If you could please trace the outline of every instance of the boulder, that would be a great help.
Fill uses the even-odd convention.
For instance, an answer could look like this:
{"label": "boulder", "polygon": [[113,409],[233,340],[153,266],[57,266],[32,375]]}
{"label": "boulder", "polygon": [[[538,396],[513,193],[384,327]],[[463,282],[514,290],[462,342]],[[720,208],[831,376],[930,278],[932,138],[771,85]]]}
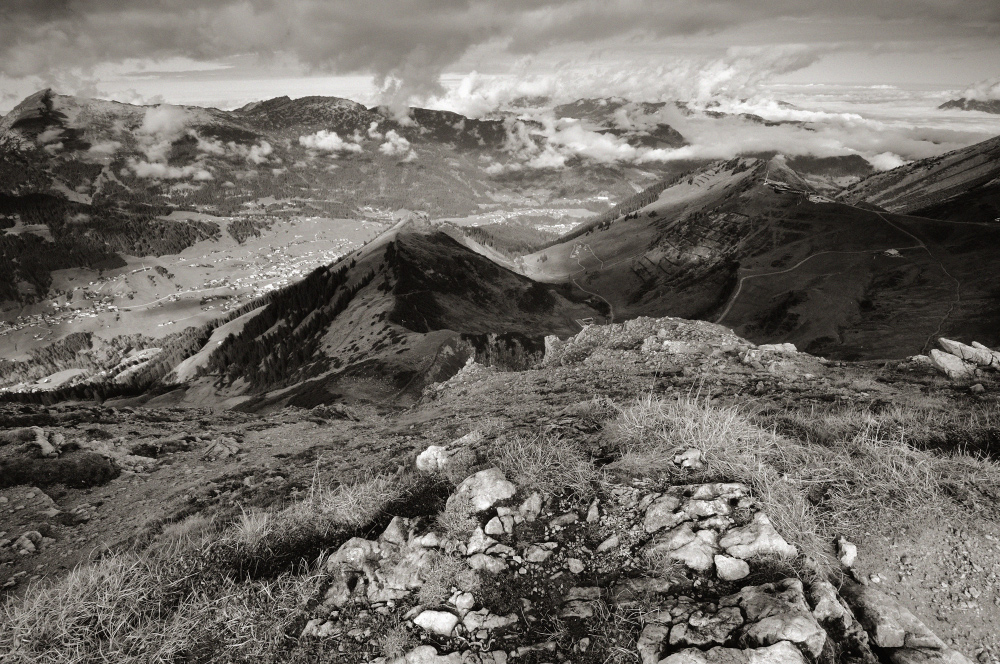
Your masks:
{"label": "boulder", "polygon": [[932,365],[947,376],[953,380],[966,380],[974,376],[976,365],[966,361],[956,356],[933,348],[930,352],[930,357]]}
{"label": "boulder", "polygon": [[1000,368],[1000,362],[991,350],[980,344],[978,346],[969,346],[963,343],[943,338],[938,338],[939,345],[948,353],[968,362],[971,362],[979,366],[996,369]]}
{"label": "boulder", "polygon": [[474,474],[464,480],[448,500],[448,506],[469,504],[473,512],[481,512],[489,509],[498,502],[512,498],[516,492],[516,486],[505,478],[499,468],[490,468]]}
{"label": "boulder", "polygon": [[796,346],[791,343],[783,343],[779,344],[764,344],[757,347],[760,351],[781,353],[786,354],[793,354],[798,352]]}

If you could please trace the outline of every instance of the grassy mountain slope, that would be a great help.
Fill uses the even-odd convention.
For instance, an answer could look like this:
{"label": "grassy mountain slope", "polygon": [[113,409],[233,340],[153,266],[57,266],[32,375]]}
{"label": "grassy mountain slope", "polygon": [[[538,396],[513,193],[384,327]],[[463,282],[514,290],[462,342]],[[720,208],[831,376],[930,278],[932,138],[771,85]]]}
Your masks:
{"label": "grassy mountain slope", "polygon": [[935,334],[950,334],[971,340],[976,334],[995,344],[999,294],[990,277],[999,258],[1000,229],[881,213],[831,201],[808,191],[806,183],[782,162],[747,159],[717,164],[666,186],[654,202],[618,217],[584,227],[549,247],[523,257],[520,263],[526,274],[546,282],[570,282],[608,302],[617,321],[640,315],[668,315],[719,320],[756,342],[790,342],[831,357],[852,358],[904,357],[925,350]]}
{"label": "grassy mountain slope", "polygon": [[600,316],[595,309],[582,301],[586,296],[567,289],[536,283],[484,257],[439,228],[414,222],[404,222],[360,250],[278,293],[258,315],[213,350],[204,371],[232,392],[256,394],[282,388],[326,402],[338,393],[354,396],[371,391],[384,397],[417,394],[427,382],[454,374],[489,334],[509,337],[537,348],[546,334],[566,336],[581,328],[575,320]]}
{"label": "grassy mountain slope", "polygon": [[845,190],[839,197],[843,200],[854,205],[863,202],[879,206],[891,212],[956,221],[984,223],[995,223],[1000,216],[1000,136],[980,143],[936,157],[925,159],[885,172],[875,174]]}

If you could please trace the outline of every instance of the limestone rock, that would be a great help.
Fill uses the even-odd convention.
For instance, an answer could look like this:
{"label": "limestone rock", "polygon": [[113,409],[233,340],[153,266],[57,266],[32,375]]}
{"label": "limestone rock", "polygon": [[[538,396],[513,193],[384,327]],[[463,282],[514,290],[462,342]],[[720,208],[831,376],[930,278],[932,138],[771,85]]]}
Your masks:
{"label": "limestone rock", "polygon": [[448,500],[449,505],[455,504],[462,505],[467,500],[474,512],[482,512],[492,507],[495,503],[512,498],[516,491],[515,485],[507,480],[498,468],[490,468],[474,474],[463,481]]}
{"label": "limestone rock", "polygon": [[725,581],[736,581],[744,578],[749,575],[750,569],[748,563],[739,559],[724,555],[715,555],[714,559],[717,577]]}
{"label": "limestone rock", "polygon": [[836,626],[836,631],[844,633],[849,629],[854,620],[850,610],[842,604],[833,585],[827,581],[820,580],[811,584],[808,590],[810,604],[814,607],[812,611],[818,622],[825,627]]}
{"label": "limestone rock", "polygon": [[669,625],[650,623],[644,627],[637,642],[637,649],[643,664],[656,664],[660,661],[660,657],[663,647],[663,642],[667,639],[670,629]]}
{"label": "limestone rock", "polygon": [[669,638],[670,645],[687,645],[692,646],[721,645],[728,641],[732,633],[745,623],[740,609],[736,607],[726,607],[720,609],[716,612],[696,611],[689,616],[687,620],[673,625],[670,631]]}
{"label": "limestone rock", "polygon": [[502,560],[494,556],[478,553],[468,558],[468,562],[471,568],[477,570],[484,570],[493,574],[498,574],[507,568],[507,564]]}
{"label": "limestone rock", "polygon": [[430,610],[425,610],[416,617],[413,622],[426,631],[446,637],[451,635],[459,621],[458,617],[450,612]]}
{"label": "limestone rock", "polygon": [[930,352],[930,358],[933,366],[953,380],[965,380],[970,378],[974,375],[975,369],[975,365],[949,353],[946,353],[933,348]]}
{"label": "limestone rock", "polygon": [[1000,368],[1000,362],[991,350],[980,344],[972,346],[969,346],[963,343],[943,338],[939,338],[938,342],[946,352],[968,362],[971,362],[981,367]]}
{"label": "limestone rock", "polygon": [[739,650],[731,648],[716,647],[703,651],[693,648],[686,649],[660,660],[659,664],[806,664],[806,660],[797,648],[788,642],[781,642],[768,647],[749,650]]}
{"label": "limestone rock", "polygon": [[825,631],[818,623],[805,600],[802,583],[797,579],[787,579],[779,583],[745,587],[738,593],[720,602],[726,605],[735,604],[742,608],[748,624],[743,631],[743,637],[747,642],[761,646],[772,645],[782,641],[789,641],[805,648],[814,656],[818,658],[826,642],[827,636]]}
{"label": "limestone rock", "polygon": [[757,513],[754,518],[753,522],[745,526],[731,530],[720,540],[719,545],[731,556],[742,559],[746,559],[762,555],[773,555],[789,558],[797,555],[797,549],[788,543],[774,528],[765,514]]}
{"label": "limestone rock", "polygon": [[533,492],[518,508],[519,513],[525,521],[532,522],[536,519],[541,511],[542,505],[542,500],[541,495],[537,492]]}
{"label": "limestone rock", "polygon": [[796,346],[791,343],[782,343],[780,344],[765,344],[758,346],[758,350],[768,352],[773,352],[787,354],[793,354],[798,352]]}
{"label": "limestone rock", "polygon": [[647,508],[643,526],[647,533],[653,533],[665,528],[673,528],[685,520],[685,515],[676,513],[682,502],[678,496],[668,495],[656,500]]}
{"label": "limestone rock", "polygon": [[843,596],[854,609],[859,621],[868,632],[874,645],[883,648],[922,648],[938,650],[945,650],[945,644],[914,615],[897,601],[873,588],[849,582],[845,584],[841,591]]}
{"label": "limestone rock", "polygon": [[422,472],[438,472],[446,468],[450,458],[449,449],[445,446],[431,445],[417,456],[416,461],[416,469]]}
{"label": "limestone rock", "polygon": [[851,542],[842,537],[837,540],[838,552],[838,558],[843,565],[848,568],[853,568],[856,562],[858,553],[857,546]]}

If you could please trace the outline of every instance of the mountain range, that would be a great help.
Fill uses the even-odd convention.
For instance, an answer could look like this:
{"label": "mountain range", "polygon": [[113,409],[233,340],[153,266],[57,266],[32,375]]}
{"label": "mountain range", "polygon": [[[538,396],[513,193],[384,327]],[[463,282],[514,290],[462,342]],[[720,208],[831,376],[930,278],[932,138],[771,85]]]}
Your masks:
{"label": "mountain range", "polygon": [[[65,97],[44,91],[27,99],[0,121],[0,168],[6,176],[0,198],[2,299],[15,303],[5,316],[65,307],[76,317],[46,338],[22,326],[12,332],[21,349],[5,348],[5,372],[12,399],[156,390],[158,403],[216,403],[253,410],[345,400],[412,400],[470,360],[531,364],[550,335],[566,337],[591,324],[620,322],[641,316],[670,316],[718,321],[758,344],[790,342],[812,353],[843,360],[892,359],[926,352],[938,336],[1000,344],[1000,295],[991,276],[1000,250],[1000,138],[881,173],[858,156],[820,159],[757,153],[722,161],[623,163],[576,156],[558,169],[525,168],[525,161],[555,155],[559,135],[528,115],[473,119],[442,111],[411,109],[406,117],[334,98],[273,99],[230,111],[174,107],[145,107]],[[664,106],[610,100],[584,100],[553,109],[557,121],[595,136],[611,136],[636,150],[681,147],[686,139],[667,124],[625,122],[622,118],[656,118]],[[254,256],[315,248],[336,218],[359,218],[368,230],[311,271],[297,268],[266,291],[255,289]],[[72,280],[100,274],[83,303],[95,312],[85,321]],[[189,326],[166,336],[150,328],[188,319]],[[212,297],[230,298],[222,311],[213,309]],[[232,270],[249,270],[244,284]]]}

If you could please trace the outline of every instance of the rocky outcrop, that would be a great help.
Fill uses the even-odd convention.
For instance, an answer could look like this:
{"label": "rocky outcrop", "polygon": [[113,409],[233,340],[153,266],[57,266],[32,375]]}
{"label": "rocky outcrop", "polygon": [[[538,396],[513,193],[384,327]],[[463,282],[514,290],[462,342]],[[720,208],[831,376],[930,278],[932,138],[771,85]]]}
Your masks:
{"label": "rocky outcrop", "polygon": [[[368,615],[398,616],[409,645],[403,652],[385,652],[380,664],[432,663],[487,664],[526,661],[574,661],[586,653],[589,661],[604,661],[612,648],[627,648],[644,664],[877,662],[871,644],[889,651],[893,662],[933,661],[964,662],[906,612],[870,589],[855,585],[842,597],[829,581],[773,576],[795,560],[799,552],[778,533],[745,485],[730,483],[653,487],[610,485],[588,500],[522,491],[497,468],[487,468],[464,479],[449,499],[448,511],[461,510],[476,521],[471,535],[452,532],[425,518],[394,518],[377,539],[352,538],[326,559],[324,591],[301,637],[334,641],[341,652],[366,639]],[[438,450],[420,455],[422,465],[437,468]]]}
{"label": "rocky outcrop", "polygon": [[995,371],[1000,370],[1000,352],[992,350],[982,344],[975,342],[970,345],[940,337],[938,341],[943,350],[932,349],[929,354],[930,364],[953,380],[958,381],[969,381],[975,378],[978,371],[985,370]]}

